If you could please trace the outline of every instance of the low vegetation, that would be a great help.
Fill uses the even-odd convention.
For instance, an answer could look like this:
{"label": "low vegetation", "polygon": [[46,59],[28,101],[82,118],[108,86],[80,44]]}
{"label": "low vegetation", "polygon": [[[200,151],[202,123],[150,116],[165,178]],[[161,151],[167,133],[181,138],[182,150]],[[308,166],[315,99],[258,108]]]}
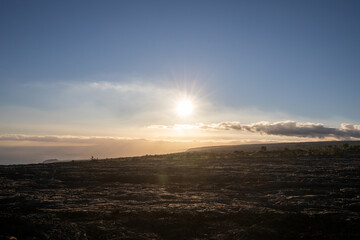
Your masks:
{"label": "low vegetation", "polygon": [[0,239],[83,239],[265,239],[360,239],[360,170],[359,147],[344,144],[339,146],[324,146],[305,149],[293,149],[271,150],[265,146],[259,146],[257,150],[222,152],[188,152],[173,154],[99,160],[94,157],[88,161],[59,162],[47,164],[0,166]]}

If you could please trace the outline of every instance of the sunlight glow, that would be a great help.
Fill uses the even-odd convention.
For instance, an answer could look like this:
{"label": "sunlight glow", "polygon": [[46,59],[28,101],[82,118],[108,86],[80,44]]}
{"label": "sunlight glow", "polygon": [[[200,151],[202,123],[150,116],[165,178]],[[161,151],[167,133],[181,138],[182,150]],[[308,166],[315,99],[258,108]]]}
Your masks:
{"label": "sunlight glow", "polygon": [[177,105],[176,111],[179,116],[184,117],[190,116],[193,111],[194,106],[192,102],[188,100],[181,100]]}

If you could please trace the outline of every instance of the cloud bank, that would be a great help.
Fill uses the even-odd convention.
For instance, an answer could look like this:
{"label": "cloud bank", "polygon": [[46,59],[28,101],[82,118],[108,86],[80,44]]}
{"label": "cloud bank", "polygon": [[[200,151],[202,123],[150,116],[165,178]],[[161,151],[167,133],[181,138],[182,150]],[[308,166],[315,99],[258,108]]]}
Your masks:
{"label": "cloud bank", "polygon": [[175,130],[180,129],[185,130],[192,129],[215,130],[231,130],[258,133],[262,135],[268,135],[292,137],[317,138],[321,139],[326,138],[345,139],[360,138],[360,125],[356,125],[343,123],[340,128],[330,127],[320,123],[304,123],[293,121],[283,121],[271,123],[265,121],[249,124],[244,124],[234,121],[232,122],[224,122],[209,124],[200,123],[195,125],[186,125],[174,124],[173,126],[159,125],[152,125],[148,128],[167,129],[173,129]]}
{"label": "cloud bank", "polygon": [[199,128],[205,129],[228,130],[246,131],[254,133],[258,133],[262,134],[284,136],[300,137],[317,138],[326,138],[330,137],[339,139],[360,138],[360,125],[355,125],[342,123],[340,128],[328,127],[323,124],[319,123],[301,123],[293,121],[283,121],[281,122],[270,123],[268,122],[261,122],[250,124],[242,124],[239,122],[222,122],[214,124],[200,124]]}

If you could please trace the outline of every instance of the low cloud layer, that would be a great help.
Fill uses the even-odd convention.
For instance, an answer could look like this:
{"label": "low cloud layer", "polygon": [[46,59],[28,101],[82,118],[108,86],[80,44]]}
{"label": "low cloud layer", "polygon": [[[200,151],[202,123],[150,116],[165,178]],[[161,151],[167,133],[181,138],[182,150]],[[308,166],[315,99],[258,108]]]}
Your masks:
{"label": "low cloud layer", "polygon": [[244,124],[234,121],[236,122],[224,122],[208,124],[199,123],[195,125],[188,125],[174,124],[173,126],[159,125],[152,125],[148,128],[183,130],[192,130],[196,129],[211,130],[229,130],[249,132],[264,135],[282,136],[291,137],[317,138],[322,139],[326,138],[347,139],[360,138],[360,125],[356,125],[343,123],[340,128],[326,126],[320,123],[301,123],[293,121],[284,121],[271,123],[266,121],[249,124]]}
{"label": "low cloud layer", "polygon": [[242,124],[239,122],[224,122],[213,124],[200,124],[199,128],[205,129],[228,130],[248,131],[248,132],[264,134],[270,135],[287,136],[297,137],[320,138],[332,138],[341,139],[360,138],[360,125],[345,124],[343,123],[340,128],[328,127],[323,124],[319,123],[300,123],[293,121],[284,121],[280,122],[271,123],[267,122],[261,122],[250,124]]}

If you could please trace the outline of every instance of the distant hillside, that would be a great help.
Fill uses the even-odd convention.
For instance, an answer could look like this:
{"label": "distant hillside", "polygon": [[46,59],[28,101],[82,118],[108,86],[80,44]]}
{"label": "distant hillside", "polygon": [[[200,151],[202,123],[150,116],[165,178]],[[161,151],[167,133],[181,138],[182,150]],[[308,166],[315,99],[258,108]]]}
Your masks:
{"label": "distant hillside", "polygon": [[188,149],[187,152],[225,152],[244,151],[244,152],[260,150],[264,145],[269,151],[282,150],[286,148],[291,150],[294,149],[304,149],[324,147],[331,145],[334,146],[341,146],[345,144],[349,144],[350,146],[355,145],[360,145],[360,141],[324,141],[322,142],[302,142],[282,143],[278,143],[256,144],[234,145],[218,146],[213,146],[193,148]]}

